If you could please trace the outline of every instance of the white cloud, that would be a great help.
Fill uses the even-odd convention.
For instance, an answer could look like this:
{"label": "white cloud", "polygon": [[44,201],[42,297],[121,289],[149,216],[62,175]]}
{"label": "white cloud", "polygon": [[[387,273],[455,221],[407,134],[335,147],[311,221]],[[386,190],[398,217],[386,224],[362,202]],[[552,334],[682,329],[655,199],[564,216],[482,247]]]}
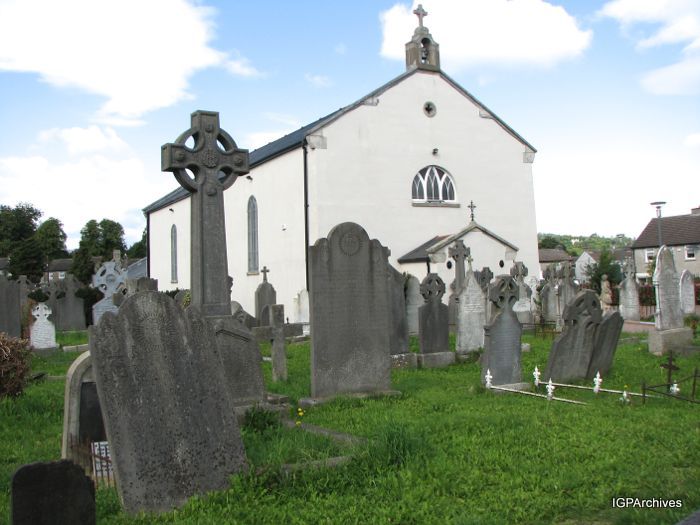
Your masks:
{"label": "white cloud", "polygon": [[[55,217],[62,221],[68,237],[67,245],[70,250],[78,246],[80,230],[88,220],[107,218],[120,222],[124,226],[128,245],[139,239],[145,223],[141,209],[144,205],[171,190],[173,181],[152,170],[147,170],[143,162],[137,158],[112,159],[103,155],[91,155],[83,158],[62,162],[50,161],[42,156],[6,157],[0,159],[0,202],[10,205],[28,201],[43,212],[45,217]],[[129,177],[129,182],[124,182],[126,173]]]}
{"label": "white cloud", "polygon": [[[578,56],[590,45],[593,31],[580,29],[575,19],[562,7],[553,5],[543,0],[433,0],[424,23],[441,47],[441,65],[450,70],[457,70],[478,64],[532,65],[547,66]],[[405,55],[405,43],[417,25],[417,18],[412,12],[417,2],[410,8],[403,4],[397,4],[380,15],[383,28],[382,57],[403,60]]]}
{"label": "white cloud", "polygon": [[700,148],[700,133],[694,133],[689,135],[684,139],[683,144],[686,146],[691,147]]}
{"label": "white cloud", "polygon": [[700,0],[614,0],[605,4],[598,14],[618,21],[625,31],[632,27],[639,30],[636,34],[638,48],[642,49],[675,44],[684,45],[679,60],[672,64],[649,71],[642,78],[641,82],[645,89],[654,94],[673,95],[691,95],[700,94]]}
{"label": "white cloud", "polygon": [[313,86],[319,88],[326,88],[332,86],[333,84],[329,77],[321,75],[313,75],[307,73],[304,77],[307,82]]}
{"label": "white cloud", "polygon": [[249,60],[243,57],[225,62],[225,66],[228,71],[233,74],[238,76],[247,77],[258,77],[263,76],[261,72],[251,65]]}
{"label": "white cloud", "polygon": [[86,128],[75,127],[67,128],[54,128],[40,132],[39,136],[39,140],[43,142],[51,141],[57,139],[64,143],[68,151],[71,155],[103,151],[122,151],[128,149],[127,144],[119,137],[114,129],[109,127],[101,128],[95,125],[92,125]]}
{"label": "white cloud", "polygon": [[91,0],[25,0],[0,3],[0,71],[30,72],[38,74],[42,80],[58,87],[75,87],[106,98],[98,116],[114,125],[135,120],[148,111],[169,106],[188,96],[188,78],[198,70],[210,67],[225,67],[234,74],[251,75],[256,71],[244,58],[232,59],[209,45],[213,35],[212,9],[186,0],[122,0],[118,2],[95,2]]}

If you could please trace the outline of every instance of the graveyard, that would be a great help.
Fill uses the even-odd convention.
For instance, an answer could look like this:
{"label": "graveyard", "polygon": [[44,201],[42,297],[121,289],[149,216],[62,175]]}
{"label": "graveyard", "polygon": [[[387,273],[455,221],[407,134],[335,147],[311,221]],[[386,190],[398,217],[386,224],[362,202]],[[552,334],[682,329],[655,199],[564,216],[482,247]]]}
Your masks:
{"label": "graveyard", "polygon": [[[308,341],[287,347],[289,380],[285,383],[272,383],[271,362],[262,363],[267,388],[291,398],[290,419],[366,439],[361,445],[341,445],[308,433],[295,425],[284,439],[243,426],[244,441],[251,470],[232,477],[228,489],[194,497],[177,510],[156,515],[133,516],[122,511],[115,488],[98,484],[96,494],[97,523],[351,523],[359,520],[370,523],[675,523],[700,504],[700,451],[697,446],[698,432],[697,406],[671,399],[619,401],[620,395],[558,389],[555,395],[587,403],[579,406],[511,394],[495,395],[482,386],[477,362],[466,362],[439,369],[393,369],[390,386],[402,392],[400,396],[368,399],[346,398],[308,409],[299,417],[295,402],[310,393],[310,353]],[[9,515],[9,483],[13,472],[22,464],[60,459],[64,383],[46,380],[32,384],[20,399],[0,401],[0,517]],[[658,366],[665,360],[649,354],[642,339],[623,333],[611,372],[602,387],[639,392],[642,381],[664,383],[666,371]],[[683,499],[683,509],[611,509],[611,497],[628,496]],[[532,382],[532,370],[545,366],[552,339],[525,335],[522,340],[531,344],[531,351],[522,354],[523,380]],[[32,368],[60,377],[78,354],[62,353],[47,357],[34,357]],[[349,463],[284,473],[279,465],[315,461],[351,454]],[[698,354],[676,358],[682,376],[700,365]],[[418,351],[418,340],[411,338],[411,351]],[[263,346],[263,355],[271,355],[270,344]]]}

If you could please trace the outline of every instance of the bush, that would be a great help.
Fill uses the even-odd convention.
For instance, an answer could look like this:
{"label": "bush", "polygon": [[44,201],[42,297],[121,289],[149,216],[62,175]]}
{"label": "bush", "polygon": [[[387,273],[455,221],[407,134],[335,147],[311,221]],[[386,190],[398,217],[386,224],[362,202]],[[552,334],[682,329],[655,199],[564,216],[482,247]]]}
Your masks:
{"label": "bush", "polygon": [[278,428],[280,425],[280,418],[278,414],[258,407],[252,407],[246,411],[244,416],[243,427],[258,433],[264,433],[269,430]]}
{"label": "bush", "polygon": [[30,352],[28,340],[11,337],[4,332],[0,332],[0,399],[7,397],[17,397],[21,395],[29,379],[28,375],[30,370]]}
{"label": "bush", "polygon": [[655,306],[656,304],[655,291],[653,285],[639,285],[639,301],[641,306]]}

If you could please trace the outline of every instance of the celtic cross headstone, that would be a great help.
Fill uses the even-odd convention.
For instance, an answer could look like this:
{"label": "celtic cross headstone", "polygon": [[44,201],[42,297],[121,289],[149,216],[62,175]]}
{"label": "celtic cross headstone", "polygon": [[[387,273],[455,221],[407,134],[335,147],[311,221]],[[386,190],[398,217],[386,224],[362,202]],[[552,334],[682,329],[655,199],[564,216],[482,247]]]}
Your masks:
{"label": "celtic cross headstone", "polygon": [[[249,172],[249,161],[248,150],[238,148],[229,134],[220,128],[218,112],[196,111],[191,116],[191,128],[180,135],[175,142],[163,145],[161,153],[161,170],[172,172],[179,184],[191,194],[191,304],[197,306],[205,316],[230,315],[230,289],[228,285],[228,275],[223,192],[233,184],[238,177]],[[187,147],[186,142],[191,136],[194,140],[193,148]],[[188,174],[188,169],[194,176]]]}
{"label": "celtic cross headstone", "polygon": [[426,303],[419,308],[419,334],[420,350],[422,354],[429,354],[445,352],[449,352],[448,333],[448,307],[441,301],[445,291],[445,285],[442,279],[435,273],[430,273],[424,279],[419,289]]}
{"label": "celtic cross headstone", "polygon": [[92,286],[100,291],[104,295],[103,299],[93,305],[93,324],[97,325],[103,314],[107,311],[117,313],[118,307],[113,300],[114,295],[125,291],[126,270],[122,268],[120,256],[118,251],[116,251],[112,260],[104,263],[92,277]]}

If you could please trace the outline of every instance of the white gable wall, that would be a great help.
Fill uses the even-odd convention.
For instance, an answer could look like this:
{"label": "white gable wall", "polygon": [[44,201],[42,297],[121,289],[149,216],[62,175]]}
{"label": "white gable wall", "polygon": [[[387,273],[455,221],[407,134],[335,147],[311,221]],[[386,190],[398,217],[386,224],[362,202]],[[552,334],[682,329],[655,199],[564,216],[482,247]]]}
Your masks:
{"label": "white gable wall", "polygon": [[[482,118],[476,105],[436,73],[420,72],[410,76],[380,95],[377,106],[361,105],[320,130],[327,140],[327,149],[309,150],[310,216],[311,239],[326,236],[333,226],[343,221],[356,221],[366,229],[371,238],[376,238],[391,249],[390,262],[397,267],[396,259],[437,234],[454,234],[469,223],[469,200],[477,204],[476,220],[519,248],[518,258],[536,275],[539,271],[531,164],[523,162],[524,145],[491,119]],[[454,179],[459,207],[420,207],[412,205],[411,188],[413,178],[420,169],[431,164],[436,164],[446,169]],[[498,275],[498,263],[504,254],[494,261],[491,252],[471,246],[475,267],[488,266]],[[423,104],[428,101],[433,102],[438,110],[431,119],[423,113]],[[438,148],[438,155],[432,155],[433,148]],[[435,272],[438,265],[431,265]]]}
{"label": "white gable wall", "polygon": [[[190,220],[191,206],[189,197],[165,207],[149,215],[149,255],[150,277],[157,279],[159,290],[190,289],[190,249],[191,229]],[[176,225],[177,233],[177,282],[171,282],[171,226]]]}

